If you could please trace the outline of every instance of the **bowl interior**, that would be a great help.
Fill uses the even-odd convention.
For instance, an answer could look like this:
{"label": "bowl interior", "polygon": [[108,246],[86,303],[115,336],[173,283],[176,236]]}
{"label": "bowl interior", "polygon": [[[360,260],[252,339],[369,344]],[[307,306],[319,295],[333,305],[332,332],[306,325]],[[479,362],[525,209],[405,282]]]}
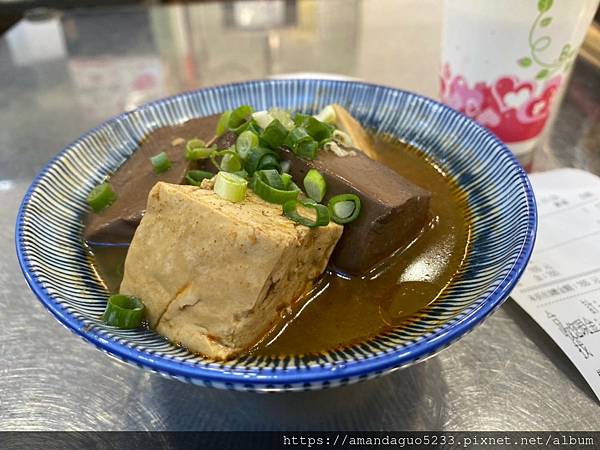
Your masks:
{"label": "bowl interior", "polygon": [[[492,135],[467,118],[436,102],[407,92],[364,83],[320,80],[275,80],[227,85],[184,94],[156,102],[112,119],[87,133],[64,150],[43,169],[24,198],[17,222],[17,251],[27,281],[46,307],[70,329],[104,350],[127,361],[182,380],[221,387],[248,389],[295,389],[321,387],[334,383],[341,384],[376,375],[390,369],[424,358],[460,337],[500,305],[516,282],[529,258],[535,233],[535,205],[526,176],[508,150]],[[223,363],[201,358],[173,345],[154,332],[142,330],[120,330],[104,325],[100,319],[106,303],[107,293],[95,272],[82,244],[82,221],[87,209],[85,198],[91,189],[124,162],[147,133],[157,128],[216,113],[246,102],[261,110],[274,106],[309,112],[335,102],[342,104],[368,128],[378,133],[387,133],[422,150],[442,170],[457,181],[464,194],[460,200],[468,205],[471,228],[471,247],[460,273],[441,298],[423,310],[420,315],[394,330],[355,346],[311,356],[289,355],[281,358],[245,356]]]}

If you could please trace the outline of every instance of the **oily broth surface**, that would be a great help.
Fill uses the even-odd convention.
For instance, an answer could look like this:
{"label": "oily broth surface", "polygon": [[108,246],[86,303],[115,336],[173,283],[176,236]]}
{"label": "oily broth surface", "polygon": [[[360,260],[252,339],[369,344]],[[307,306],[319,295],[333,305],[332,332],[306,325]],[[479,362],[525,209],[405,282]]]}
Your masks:
{"label": "oily broth surface", "polygon": [[432,193],[430,222],[415,241],[405,249],[400,250],[367,276],[362,278],[346,279],[332,272],[324,274],[310,294],[307,303],[301,302],[304,306],[291,312],[292,319],[284,325],[273,330],[253,350],[256,354],[267,355],[312,353],[345,346],[365,339],[398,325],[436,299],[458,270],[464,258],[468,243],[468,225],[466,221],[466,211],[461,208],[451,181],[430,164],[418,150],[397,141],[376,136],[375,147],[378,151],[378,160],[390,167],[402,176]]}
{"label": "oily broth surface", "polygon": [[[379,160],[409,180],[432,193],[430,223],[415,241],[406,248],[400,250],[379,267],[363,278],[346,279],[332,272],[325,273],[307,296],[310,300],[299,302],[288,313],[288,319],[285,324],[274,329],[251,350],[259,355],[300,354],[313,353],[349,345],[373,336],[402,322],[436,299],[458,270],[466,252],[468,241],[468,225],[465,220],[466,212],[459,206],[451,180],[441,174],[417,150],[399,142],[377,137],[375,141]],[[90,248],[96,270],[110,292],[117,292],[122,278],[127,247],[99,246]]]}

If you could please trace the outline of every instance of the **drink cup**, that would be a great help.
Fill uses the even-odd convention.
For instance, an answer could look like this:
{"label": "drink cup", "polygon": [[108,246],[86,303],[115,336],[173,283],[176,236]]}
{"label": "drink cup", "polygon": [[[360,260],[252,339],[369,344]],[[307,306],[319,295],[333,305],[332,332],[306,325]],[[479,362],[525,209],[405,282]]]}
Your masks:
{"label": "drink cup", "polygon": [[599,0],[445,0],[440,97],[442,101],[484,125],[506,143],[527,169],[531,166],[532,153],[558,104],[570,70],[591,21],[598,7]]}

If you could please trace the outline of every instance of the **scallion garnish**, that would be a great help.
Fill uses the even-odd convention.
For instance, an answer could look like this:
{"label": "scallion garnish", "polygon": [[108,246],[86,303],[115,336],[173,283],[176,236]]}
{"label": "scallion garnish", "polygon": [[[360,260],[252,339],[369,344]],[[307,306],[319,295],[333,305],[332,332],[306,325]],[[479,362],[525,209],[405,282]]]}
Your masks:
{"label": "scallion garnish", "polygon": [[151,162],[153,166],[154,170],[157,174],[165,172],[171,168],[172,164],[167,155],[164,151],[150,158]]}
{"label": "scallion garnish", "polygon": [[281,147],[284,143],[288,133],[288,130],[283,126],[279,120],[275,119],[263,130],[259,138],[274,149]]}
{"label": "scallion garnish", "polygon": [[[283,204],[283,214],[293,221],[300,224],[311,228],[328,225],[329,221],[329,211],[327,207],[321,204],[316,203],[312,201],[307,201],[291,200]],[[305,217],[298,212],[298,207],[301,206],[305,208],[314,210],[315,218]]]}
{"label": "scallion garnish", "polygon": [[248,153],[244,162],[244,168],[251,176],[256,170],[271,169],[280,169],[279,160],[279,156],[273,150],[262,147],[257,147]]}
{"label": "scallion garnish", "polygon": [[338,224],[345,224],[354,221],[359,216],[361,209],[361,200],[356,194],[341,194],[331,198],[328,203],[328,208],[331,215],[331,219]]}
{"label": "scallion garnish", "polygon": [[251,186],[256,195],[269,203],[283,204],[288,201],[296,199],[299,193],[299,189],[290,180],[284,181],[279,173],[275,170],[263,170],[255,172],[253,177]]}
{"label": "scallion garnish", "polygon": [[207,171],[199,170],[192,170],[188,171],[185,178],[189,185],[200,186],[202,181],[205,179],[211,179],[215,174]]}
{"label": "scallion garnish", "polygon": [[[238,171],[242,169],[242,162],[240,158],[236,152],[232,150],[224,150],[222,151],[216,151],[212,153],[210,157],[213,164],[217,169],[222,171],[229,172],[234,172]],[[220,156],[221,160],[217,160]]]}
{"label": "scallion garnish", "polygon": [[192,148],[204,148],[206,147],[206,143],[202,140],[197,138],[192,138],[186,142],[186,147],[187,149]]}
{"label": "scallion garnish", "polygon": [[252,117],[259,127],[263,129],[266,129],[269,124],[274,120],[274,117],[267,111],[259,111],[252,114]]}
{"label": "scallion garnish", "polygon": [[317,155],[318,148],[318,143],[314,139],[309,141],[303,141],[298,144],[294,150],[295,153],[300,156],[309,159],[315,159]]}
{"label": "scallion garnish", "polygon": [[191,139],[186,143],[185,158],[190,161],[194,161],[208,158],[211,156],[212,152],[216,150],[216,146],[206,147],[206,144],[202,140],[194,138],[195,139]]}
{"label": "scallion garnish", "polygon": [[309,197],[317,202],[321,202],[326,192],[326,184],[325,180],[321,174],[315,169],[310,169],[306,175],[303,181],[304,188],[306,193]]}
{"label": "scallion garnish", "polygon": [[250,130],[246,130],[241,133],[238,137],[236,141],[235,147],[238,154],[240,158],[245,159],[250,151],[258,147],[259,139],[257,134]]}
{"label": "scallion garnish", "polygon": [[322,122],[330,124],[335,124],[336,120],[336,114],[335,110],[332,105],[327,105],[326,107],[321,110],[318,114],[314,116],[316,119]]}
{"label": "scallion garnish", "polygon": [[293,150],[300,142],[307,141],[312,141],[313,139],[306,131],[303,127],[294,127],[288,134],[284,143],[288,147]]}
{"label": "scallion garnish", "polygon": [[322,141],[322,140],[330,137],[335,127],[326,123],[322,122],[311,116],[300,114],[298,114],[295,119],[295,122],[297,126],[303,127],[310,136],[317,141]]}
{"label": "scallion garnish", "polygon": [[234,130],[238,128],[244,124],[252,114],[253,110],[249,105],[242,105],[237,108],[233,110],[228,110],[224,112],[221,116],[217,125],[216,131],[216,135],[220,136],[226,131],[230,129]]}
{"label": "scallion garnish", "polygon": [[225,110],[227,111],[223,112],[217,124],[216,133],[217,136],[221,136],[227,130],[229,126],[229,122],[232,111],[233,110]]}
{"label": "scallion garnish", "polygon": [[242,170],[234,172],[231,172],[234,174],[242,178],[247,179],[249,175],[247,171],[242,169]]}
{"label": "scallion garnish", "polygon": [[282,181],[284,189],[288,190],[290,188],[292,181],[292,175],[291,175],[288,173],[282,173],[281,176]]}
{"label": "scallion garnish", "polygon": [[284,127],[288,130],[293,129],[295,125],[293,120],[291,118],[291,114],[287,111],[277,108],[273,108],[269,110],[269,114],[275,119],[279,120]]}
{"label": "scallion garnish", "polygon": [[226,200],[236,203],[244,200],[246,194],[248,181],[237,175],[232,173],[220,171],[216,176],[214,187],[214,192],[220,197]]}
{"label": "scallion garnish", "polygon": [[228,128],[233,129],[237,128],[246,122],[253,112],[253,108],[248,105],[242,105],[232,111],[229,118]]}
{"label": "scallion garnish", "polygon": [[102,316],[102,320],[109,325],[118,327],[124,329],[132,329],[140,327],[144,317],[145,307],[141,301],[136,297],[119,294],[116,294],[109,297],[106,309]]}
{"label": "scallion garnish", "polygon": [[112,190],[112,188],[108,182],[104,182],[94,187],[90,193],[87,198],[87,202],[94,212],[97,213],[101,211],[107,207],[115,201],[118,195]]}

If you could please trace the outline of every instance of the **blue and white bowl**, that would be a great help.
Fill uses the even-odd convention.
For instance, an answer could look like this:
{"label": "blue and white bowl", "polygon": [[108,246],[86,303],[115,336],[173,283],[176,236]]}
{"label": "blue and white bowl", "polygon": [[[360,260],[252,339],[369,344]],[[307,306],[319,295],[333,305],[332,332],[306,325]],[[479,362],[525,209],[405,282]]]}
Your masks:
{"label": "blue and white bowl", "polygon": [[[535,202],[527,177],[508,149],[493,135],[466,117],[428,98],[395,89],[358,82],[298,79],[258,81],[227,85],[186,93],[151,103],[112,119],[85,134],[58,154],[34,180],[22,202],[17,219],[16,244],[19,261],[27,281],[42,303],[61,323],[100,349],[125,361],[179,380],[212,387],[254,391],[298,391],[337,386],[372,378],[427,358],[463,336],[500,306],[517,282],[527,263],[533,247],[536,228]],[[245,356],[226,362],[217,362],[194,355],[171,344],[154,332],[145,330],[121,330],[105,325],[100,319],[106,303],[107,292],[93,269],[82,243],[82,219],[87,212],[86,198],[91,189],[117,168],[129,157],[146,134],[159,127],[181,123],[191,118],[211,115],[242,104],[250,104],[259,110],[275,106],[312,113],[333,102],[341,103],[368,128],[379,133],[387,133],[420,149],[457,182],[465,194],[461,200],[467,203],[472,227],[471,247],[461,272],[438,300],[424,309],[419,316],[392,331],[357,345],[312,356],[292,355],[276,358]]]}

